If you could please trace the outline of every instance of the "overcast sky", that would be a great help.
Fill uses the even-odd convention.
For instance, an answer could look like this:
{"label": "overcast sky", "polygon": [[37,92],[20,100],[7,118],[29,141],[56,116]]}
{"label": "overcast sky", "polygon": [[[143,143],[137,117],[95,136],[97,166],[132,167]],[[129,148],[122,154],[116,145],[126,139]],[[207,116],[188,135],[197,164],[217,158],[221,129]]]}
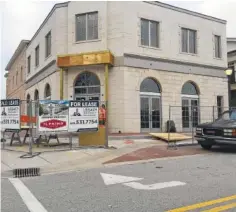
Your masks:
{"label": "overcast sky", "polygon": [[[0,1],[0,50],[1,48],[0,57],[1,79],[1,87],[0,85],[1,93],[1,97],[4,98],[5,96],[5,80],[4,78],[5,68],[7,64],[21,40],[24,39],[28,39],[30,40],[49,12],[55,3],[64,1],[33,1],[16,0],[4,2]],[[170,1],[161,1],[167,3],[212,16],[227,20],[227,37],[236,37],[236,27],[235,23],[236,17],[235,10],[236,12],[236,0],[215,0],[193,1]]]}

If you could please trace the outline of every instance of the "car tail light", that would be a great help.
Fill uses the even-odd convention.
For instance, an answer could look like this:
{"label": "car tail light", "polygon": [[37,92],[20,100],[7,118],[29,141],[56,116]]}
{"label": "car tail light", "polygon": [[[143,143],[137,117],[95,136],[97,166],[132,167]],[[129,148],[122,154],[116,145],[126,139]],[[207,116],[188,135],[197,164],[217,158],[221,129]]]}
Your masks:
{"label": "car tail light", "polygon": [[224,135],[227,136],[236,136],[236,129],[224,129]]}

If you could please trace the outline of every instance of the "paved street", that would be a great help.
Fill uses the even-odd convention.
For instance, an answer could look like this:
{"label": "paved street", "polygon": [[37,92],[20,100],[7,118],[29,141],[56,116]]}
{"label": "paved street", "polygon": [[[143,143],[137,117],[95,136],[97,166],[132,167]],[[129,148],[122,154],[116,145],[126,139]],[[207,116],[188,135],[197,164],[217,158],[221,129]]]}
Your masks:
{"label": "paved street", "polygon": [[[119,212],[123,211],[130,212],[134,211],[143,212],[159,212],[172,210],[173,212],[188,211],[236,211],[236,151],[226,150],[211,151],[210,154],[201,154],[176,158],[164,158],[151,162],[146,162],[130,165],[125,165],[93,169],[86,171],[72,172],[29,178],[2,179],[2,212],[25,212],[29,211],[36,212],[93,212]],[[175,209],[180,207],[186,207],[182,209]],[[216,207],[217,209],[209,210]],[[191,207],[185,208],[190,205]]]}

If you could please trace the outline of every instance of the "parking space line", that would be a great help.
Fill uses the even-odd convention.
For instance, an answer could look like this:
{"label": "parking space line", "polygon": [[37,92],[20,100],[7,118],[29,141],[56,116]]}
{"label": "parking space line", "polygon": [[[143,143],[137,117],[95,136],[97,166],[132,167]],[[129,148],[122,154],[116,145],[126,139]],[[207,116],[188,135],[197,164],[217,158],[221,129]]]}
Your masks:
{"label": "parking space line", "polygon": [[236,199],[236,195],[232,195],[234,196],[230,196],[214,200],[203,202],[191,205],[178,208],[167,211],[168,212],[184,212],[192,210],[201,208],[209,206],[216,204],[225,202],[229,201],[234,200]]}
{"label": "parking space line", "polygon": [[47,212],[47,211],[43,206],[35,197],[30,191],[23,183],[22,181],[16,178],[9,178],[9,180],[18,192],[21,197],[23,201],[26,205],[28,208],[30,212]]}
{"label": "parking space line", "polygon": [[236,203],[231,203],[233,204],[229,204],[222,206],[216,207],[208,210],[202,211],[205,212],[217,212],[224,211],[229,209],[236,208]]}

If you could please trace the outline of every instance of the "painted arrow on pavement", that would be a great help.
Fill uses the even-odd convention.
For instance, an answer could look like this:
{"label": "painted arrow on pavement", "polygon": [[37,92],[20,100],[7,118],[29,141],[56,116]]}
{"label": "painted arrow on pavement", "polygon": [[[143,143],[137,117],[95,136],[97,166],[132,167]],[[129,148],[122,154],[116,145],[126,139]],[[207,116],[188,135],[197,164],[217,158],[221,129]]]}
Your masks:
{"label": "painted arrow on pavement", "polygon": [[186,183],[178,181],[174,181],[158,183],[146,185],[142,184],[138,182],[133,182],[135,181],[139,181],[143,179],[143,178],[132,177],[128,176],[116,175],[111,174],[101,173],[101,175],[105,184],[107,185],[122,184],[129,187],[140,190],[154,190],[166,188],[171,187],[181,186],[186,185]]}

